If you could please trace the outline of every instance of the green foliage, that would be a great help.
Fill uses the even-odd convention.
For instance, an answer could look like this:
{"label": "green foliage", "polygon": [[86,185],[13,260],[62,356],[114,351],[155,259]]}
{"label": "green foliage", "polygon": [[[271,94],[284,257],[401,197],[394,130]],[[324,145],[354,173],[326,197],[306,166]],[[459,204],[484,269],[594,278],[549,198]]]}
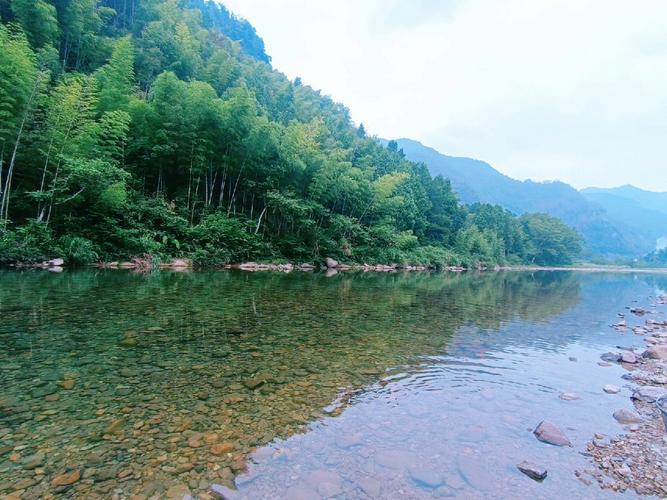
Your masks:
{"label": "green foliage", "polygon": [[24,225],[17,228],[16,231],[0,229],[0,263],[22,262],[39,262],[47,259],[53,251],[56,242],[50,229],[43,223],[31,221]]}
{"label": "green foliage", "polygon": [[563,223],[558,219],[545,214],[527,214],[519,218],[529,239],[531,248],[527,252],[527,260],[532,263],[543,265],[570,264],[581,253],[581,237],[577,232]]}
{"label": "green foliage", "polygon": [[216,265],[252,259],[320,260],[328,255],[349,262],[449,265],[531,261],[548,263],[573,259],[578,246],[567,228],[554,221],[524,217],[520,221],[500,208],[481,204],[468,210],[460,205],[447,179],[431,177],[424,165],[409,162],[395,141],[385,147],[351,122],[349,110],[299,81],[293,82],[270,67],[261,40],[247,22],[234,17],[221,5],[203,0],[102,0],[11,0],[11,11],[2,8],[0,73],[0,220],[3,224],[1,261],[32,260],[58,254],[74,264],[151,254],[154,262],[176,256],[189,256],[199,264]]}
{"label": "green foliage", "polygon": [[37,49],[45,46],[54,44],[57,40],[59,29],[57,17],[57,12],[55,6],[44,0],[11,0],[11,8],[13,12],[27,36],[32,46]]}
{"label": "green foliage", "polygon": [[191,229],[192,243],[196,249],[194,256],[195,263],[206,265],[218,265],[270,256],[269,248],[257,237],[249,231],[252,225],[251,221],[244,221],[237,218],[228,218],[224,214],[216,213],[206,217],[196,226]]}
{"label": "green foliage", "polygon": [[99,255],[95,248],[95,244],[86,238],[69,235],[65,235],[59,239],[57,245],[61,250],[62,254],[61,254],[67,264],[70,265],[78,266],[90,264],[98,260]]}

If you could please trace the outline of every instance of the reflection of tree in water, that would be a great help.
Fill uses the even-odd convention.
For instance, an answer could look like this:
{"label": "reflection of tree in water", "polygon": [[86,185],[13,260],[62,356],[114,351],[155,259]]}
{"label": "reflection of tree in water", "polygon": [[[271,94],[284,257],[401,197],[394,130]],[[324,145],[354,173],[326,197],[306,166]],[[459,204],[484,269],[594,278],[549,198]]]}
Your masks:
{"label": "reflection of tree in water", "polygon": [[[74,445],[81,444],[109,424],[108,418],[96,419],[93,411],[103,408],[111,419],[123,405],[135,407],[126,427],[158,417],[164,421],[156,427],[183,428],[198,432],[221,431],[223,438],[232,441],[239,455],[278,436],[287,436],[299,430],[336,397],[342,387],[358,387],[378,380],[388,368],[413,366],[421,357],[443,354],[452,335],[464,324],[492,330],[512,318],[543,319],[575,305],[579,297],[578,281],[567,273],[485,273],[476,275],[378,274],[340,274],[330,279],[321,274],[230,273],[224,272],[134,274],[121,272],[37,273],[1,273],[0,303],[3,380],[0,389],[7,397],[0,406],[0,422],[34,438],[33,445],[59,449],[63,435]],[[78,373],[76,389],[62,393],[60,400],[47,402],[39,395],[44,383],[48,386],[67,372]],[[49,421],[63,432],[41,435],[42,425],[24,410],[57,410]],[[142,452],[147,464],[158,452],[140,437],[132,444]],[[101,448],[102,461],[116,459],[122,439]],[[196,448],[196,463],[209,461],[208,448]],[[223,465],[233,457],[215,457]],[[130,385],[131,391],[118,392],[118,388]],[[49,458],[57,465],[58,455]],[[91,419],[96,424],[80,425]]]}
{"label": "reflection of tree in water", "polygon": [[646,275],[644,279],[645,279],[648,284],[654,288],[661,294],[667,294],[667,275],[663,274],[656,274],[654,275]]}

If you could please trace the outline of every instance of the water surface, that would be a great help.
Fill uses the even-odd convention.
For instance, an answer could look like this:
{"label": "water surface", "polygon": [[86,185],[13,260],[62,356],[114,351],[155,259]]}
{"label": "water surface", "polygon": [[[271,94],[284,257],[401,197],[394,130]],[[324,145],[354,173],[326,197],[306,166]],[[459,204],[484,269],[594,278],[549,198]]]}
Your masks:
{"label": "water surface", "polygon": [[[179,497],[187,490],[198,495],[212,483],[237,485],[243,498],[429,498],[606,497],[611,495],[577,480],[573,471],[589,466],[580,452],[595,432],[614,434],[622,430],[610,416],[615,409],[630,406],[627,387],[617,396],[602,393],[605,383],[622,385],[623,368],[598,366],[599,354],[620,345],[641,344],[633,334],[619,334],[607,326],[635,299],[647,304],[665,277],[603,274],[548,273],[428,274],[303,274],[215,272],[136,274],[119,270],[57,273],[0,271],[0,493],[22,492],[27,499],[51,494],[89,498],[128,497],[133,494]],[[574,448],[558,448],[538,442],[530,432],[543,418],[556,422],[571,438]],[[526,458],[549,468],[548,480],[538,484],[517,471],[515,465]],[[73,484],[53,484],[54,477],[79,473]],[[578,393],[582,400],[565,402],[557,397],[563,391]]]}

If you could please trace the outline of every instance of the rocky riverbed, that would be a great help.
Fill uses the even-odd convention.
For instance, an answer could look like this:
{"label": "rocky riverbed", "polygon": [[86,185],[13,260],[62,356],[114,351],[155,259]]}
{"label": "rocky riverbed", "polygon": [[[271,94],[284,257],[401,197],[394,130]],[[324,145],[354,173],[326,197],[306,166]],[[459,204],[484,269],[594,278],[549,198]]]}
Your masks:
{"label": "rocky riverbed", "polygon": [[[625,429],[625,433],[611,437],[597,433],[587,445],[587,451],[596,467],[576,472],[578,476],[586,485],[596,481],[602,488],[622,492],[630,489],[641,495],[667,496],[667,428],[655,400],[667,394],[667,320],[657,315],[653,308],[633,307],[619,314],[619,322],[611,326],[620,334],[632,334],[642,339],[646,349],[603,354],[603,362],[617,362],[628,371],[619,382],[629,385],[631,402],[636,410],[619,409],[612,415]],[[666,305],[667,297],[658,297],[654,305]],[[616,393],[620,392],[613,385],[610,392],[605,386],[605,392]]]}
{"label": "rocky riverbed", "polygon": [[27,270],[0,273],[0,486],[0,498],[182,499],[187,496],[204,500],[224,495],[251,500],[283,498],[306,493],[314,498],[386,498],[396,494],[411,499],[458,497],[605,498],[615,492],[581,484],[573,472],[587,469],[589,458],[581,455],[594,432],[614,436],[619,427],[611,415],[618,409],[628,409],[625,365],[645,366],[640,350],[619,350],[600,360],[598,354],[619,344],[630,348],[648,319],[663,320],[657,314],[631,315],[625,324],[608,330],[614,310],[653,291],[653,283],[631,276],[599,276],[570,273],[340,273],[328,279],[323,273],[243,272],[132,273],[104,270],[52,273]]}

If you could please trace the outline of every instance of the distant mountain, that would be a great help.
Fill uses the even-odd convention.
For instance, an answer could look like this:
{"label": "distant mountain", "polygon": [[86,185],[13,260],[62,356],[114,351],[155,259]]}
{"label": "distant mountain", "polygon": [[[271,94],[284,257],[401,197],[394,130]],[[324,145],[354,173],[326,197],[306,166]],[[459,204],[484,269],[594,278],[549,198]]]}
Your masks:
{"label": "distant mountain", "polygon": [[656,240],[663,241],[658,246],[663,246],[667,237],[667,192],[652,192],[643,190],[630,185],[626,185],[615,188],[588,188],[580,191],[585,197],[601,206],[606,210],[610,217],[626,225],[636,227]]}
{"label": "distant mountain", "polygon": [[501,173],[485,162],[469,158],[447,156],[412,139],[398,139],[397,143],[409,160],[425,163],[431,174],[449,178],[460,199],[467,204],[478,202],[498,204],[517,214],[529,212],[547,213],[557,217],[580,232],[584,238],[586,251],[590,256],[623,257],[644,255],[654,250],[656,238],[652,232],[630,220],[614,219],[600,204],[563,182],[548,182],[518,181]]}

